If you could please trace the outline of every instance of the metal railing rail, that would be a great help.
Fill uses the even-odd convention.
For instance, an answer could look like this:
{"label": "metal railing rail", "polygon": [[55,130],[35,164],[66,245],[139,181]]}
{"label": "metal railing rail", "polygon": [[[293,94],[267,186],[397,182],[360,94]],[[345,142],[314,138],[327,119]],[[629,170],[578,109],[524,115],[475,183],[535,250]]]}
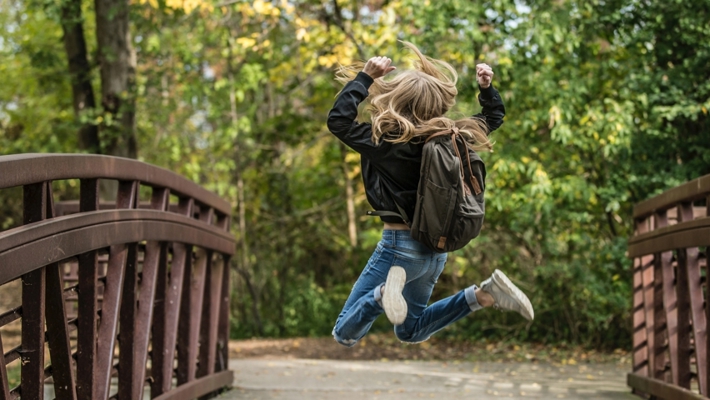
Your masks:
{"label": "metal railing rail", "polygon": [[634,207],[635,235],[629,240],[628,253],[633,263],[633,371],[628,377],[628,383],[636,393],[649,395],[657,399],[678,400],[708,398],[710,391],[708,376],[710,372],[708,352],[710,346],[707,325],[709,310],[707,303],[707,257],[710,244],[710,174],[669,190]]}
{"label": "metal railing rail", "polygon": [[[0,157],[0,189],[23,186],[23,225],[0,233],[0,286],[19,278],[22,282],[21,306],[0,313],[0,328],[21,319],[21,345],[5,350],[0,339],[0,353],[4,354],[4,362],[0,362],[0,398],[44,399],[44,383],[51,382],[57,399],[141,399],[147,387],[153,399],[184,399],[210,395],[233,382],[227,365],[229,326],[229,259],[234,253],[234,239],[229,233],[230,205],[221,198],[173,172],[137,161],[107,156],[52,154],[25,154]],[[51,181],[77,179],[80,183],[80,200],[67,208],[55,207]],[[100,180],[117,180],[118,186],[115,203],[109,208],[99,200]],[[19,387],[9,387],[6,365],[21,358],[21,377]],[[151,189],[150,203],[139,209],[139,190],[141,186]],[[76,316],[68,315],[67,304],[69,297],[75,300]],[[66,279],[72,271],[77,279]]]}

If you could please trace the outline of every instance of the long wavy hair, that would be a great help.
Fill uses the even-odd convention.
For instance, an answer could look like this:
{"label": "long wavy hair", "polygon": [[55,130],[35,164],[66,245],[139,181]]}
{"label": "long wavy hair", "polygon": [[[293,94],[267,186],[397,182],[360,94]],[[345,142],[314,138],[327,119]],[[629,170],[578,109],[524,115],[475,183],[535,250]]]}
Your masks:
{"label": "long wavy hair", "polygon": [[[492,151],[492,145],[487,136],[488,130],[485,122],[477,118],[465,118],[454,120],[444,115],[455,105],[457,92],[456,85],[458,75],[452,66],[444,61],[426,57],[413,43],[403,42],[417,57],[413,69],[401,71],[396,70],[383,78],[375,79],[369,90],[369,101],[366,109],[371,116],[373,136],[373,141],[378,144],[381,139],[393,143],[406,143],[412,141],[422,141],[434,133],[457,128],[466,140],[468,145],[475,150]],[[344,84],[352,80],[358,72],[362,70],[364,63],[359,62],[349,66],[341,66],[336,72],[336,80]]]}

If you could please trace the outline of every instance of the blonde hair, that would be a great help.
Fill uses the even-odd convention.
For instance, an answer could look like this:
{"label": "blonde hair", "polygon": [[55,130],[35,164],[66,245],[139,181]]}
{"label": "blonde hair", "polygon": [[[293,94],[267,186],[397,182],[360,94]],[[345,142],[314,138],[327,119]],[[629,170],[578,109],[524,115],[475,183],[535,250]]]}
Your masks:
{"label": "blonde hair", "polygon": [[[414,140],[423,140],[435,133],[456,128],[466,140],[470,147],[476,150],[492,151],[492,144],[487,137],[488,129],[484,121],[477,118],[450,119],[444,115],[455,105],[455,98],[458,93],[456,87],[458,75],[451,65],[443,61],[430,58],[422,54],[416,46],[408,42],[403,42],[418,58],[415,62],[415,68],[397,73],[390,79],[375,79],[369,90],[369,103],[367,107],[372,121],[373,141],[378,144],[381,139],[393,143],[404,143]],[[336,73],[336,80],[344,84],[350,81],[362,68],[364,64],[360,62],[349,66],[341,66]]]}

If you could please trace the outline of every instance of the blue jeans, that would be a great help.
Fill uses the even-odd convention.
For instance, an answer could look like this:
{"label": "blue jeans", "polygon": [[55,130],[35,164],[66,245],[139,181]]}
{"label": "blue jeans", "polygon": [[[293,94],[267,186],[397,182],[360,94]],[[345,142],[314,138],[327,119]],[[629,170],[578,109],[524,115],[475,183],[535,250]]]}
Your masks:
{"label": "blue jeans", "polygon": [[475,297],[476,286],[474,285],[452,296],[438,301],[427,307],[432,291],[445,264],[448,255],[433,252],[412,238],[409,231],[401,230],[384,230],[382,238],[354,286],[351,293],[338,317],[332,334],[338,343],[350,347],[354,346],[370,329],[376,318],[384,312],[378,301],[380,287],[385,281],[390,268],[394,266],[400,266],[405,270],[407,278],[403,293],[408,306],[407,316],[403,324],[395,327],[395,334],[401,341],[414,343],[426,340],[433,334],[452,323],[481,308]]}

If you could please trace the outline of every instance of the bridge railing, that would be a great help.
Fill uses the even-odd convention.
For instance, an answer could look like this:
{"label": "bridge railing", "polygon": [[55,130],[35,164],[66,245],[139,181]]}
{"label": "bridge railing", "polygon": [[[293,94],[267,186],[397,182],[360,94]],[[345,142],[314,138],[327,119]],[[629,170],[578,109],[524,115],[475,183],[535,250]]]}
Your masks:
{"label": "bridge railing", "polygon": [[[22,186],[23,190],[23,225],[0,232],[0,286],[21,280],[21,306],[0,311],[0,328],[13,324],[21,326],[21,343],[12,349],[4,348],[0,339],[0,398],[44,399],[45,383],[53,385],[56,399],[143,399],[147,392],[153,399],[194,398],[212,394],[233,382],[228,367],[229,305],[229,259],[234,253],[234,238],[229,234],[230,205],[216,195],[170,171],[133,160],[105,156],[46,154],[25,154],[0,157],[0,189]],[[78,201],[55,207],[52,182],[67,179],[79,180],[80,194]],[[99,198],[101,180],[118,181],[115,201],[109,207]],[[20,385],[10,388],[7,365],[13,363],[21,369]],[[140,194],[149,195],[150,201],[141,206]],[[73,299],[75,310],[67,309],[68,299]]]}
{"label": "bridge railing", "polygon": [[658,196],[638,204],[634,207],[635,235],[629,240],[628,252],[633,261],[633,372],[628,377],[628,383],[636,393],[649,395],[653,398],[675,400],[707,398],[710,392],[708,376],[710,372],[708,352],[710,346],[707,325],[710,309],[707,304],[707,259],[710,242],[710,174],[667,191]]}

